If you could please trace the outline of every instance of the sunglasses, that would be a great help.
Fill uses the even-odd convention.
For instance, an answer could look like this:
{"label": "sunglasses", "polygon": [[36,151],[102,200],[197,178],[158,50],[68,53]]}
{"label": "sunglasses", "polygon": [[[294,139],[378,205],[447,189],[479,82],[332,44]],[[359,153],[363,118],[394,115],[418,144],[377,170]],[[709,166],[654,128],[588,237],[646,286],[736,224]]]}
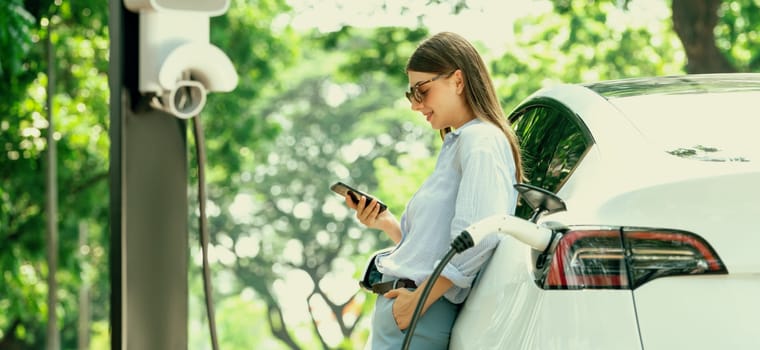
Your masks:
{"label": "sunglasses", "polygon": [[456,70],[449,73],[442,73],[428,80],[419,82],[414,85],[410,87],[409,91],[405,92],[406,98],[412,103],[416,102],[417,103],[422,103],[425,97],[426,92],[419,91],[419,88],[424,85],[432,82],[439,79],[444,76],[447,78],[453,74]]}

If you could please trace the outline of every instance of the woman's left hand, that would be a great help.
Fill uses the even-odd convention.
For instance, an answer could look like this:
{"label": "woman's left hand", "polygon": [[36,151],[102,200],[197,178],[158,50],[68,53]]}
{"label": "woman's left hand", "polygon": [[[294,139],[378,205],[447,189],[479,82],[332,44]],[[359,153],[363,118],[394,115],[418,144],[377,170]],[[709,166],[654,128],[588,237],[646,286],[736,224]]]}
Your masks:
{"label": "woman's left hand", "polygon": [[[384,297],[391,299],[395,298],[392,308],[392,314],[400,330],[407,329],[411,322],[412,317],[422,293],[428,281],[426,279],[418,288],[413,291],[403,288],[393,289],[384,294]],[[453,286],[453,282],[444,276],[439,276],[430,290],[427,298],[419,316],[420,318],[432,304],[441,297]]]}
{"label": "woman's left hand", "polygon": [[414,311],[417,306],[417,302],[419,298],[418,294],[403,288],[399,288],[388,291],[383,296],[390,299],[396,299],[393,303],[392,310],[393,316],[399,329],[403,330],[409,327]]}

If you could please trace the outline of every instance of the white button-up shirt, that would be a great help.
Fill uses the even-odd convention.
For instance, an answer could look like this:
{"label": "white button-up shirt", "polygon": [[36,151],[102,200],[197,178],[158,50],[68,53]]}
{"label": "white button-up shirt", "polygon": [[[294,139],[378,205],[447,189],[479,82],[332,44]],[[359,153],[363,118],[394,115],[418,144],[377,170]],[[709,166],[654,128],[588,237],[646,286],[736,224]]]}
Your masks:
{"label": "white button-up shirt", "polygon": [[[500,129],[488,122],[475,119],[446,135],[434,171],[409,201],[400,221],[402,236],[401,240],[393,250],[377,257],[376,263],[379,271],[385,275],[413,279],[418,285],[431,275],[437,264],[449,250],[451,241],[470,225],[491,215],[507,213],[514,214],[518,195],[516,190],[515,165],[510,144]],[[443,295],[452,302],[461,303],[466,299],[472,283],[483,264],[488,260],[500,239],[498,235],[490,235],[474,247],[454,256],[444,269],[442,275],[452,281],[455,285]]]}

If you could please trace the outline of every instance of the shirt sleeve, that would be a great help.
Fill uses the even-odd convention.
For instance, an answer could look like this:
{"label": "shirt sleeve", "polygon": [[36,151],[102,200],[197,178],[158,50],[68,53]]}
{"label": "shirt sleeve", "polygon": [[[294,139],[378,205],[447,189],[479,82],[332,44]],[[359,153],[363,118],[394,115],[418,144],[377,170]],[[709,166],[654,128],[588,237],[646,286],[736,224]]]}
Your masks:
{"label": "shirt sleeve", "polygon": [[[484,142],[474,145],[463,144],[460,154],[462,176],[457,195],[454,216],[452,220],[450,234],[452,239],[459,235],[466,227],[482,219],[492,215],[506,213],[513,214],[516,203],[517,192],[514,188],[514,164],[509,144],[505,142]],[[454,283],[455,287],[451,288],[445,295],[449,300],[459,300],[458,295],[467,294],[472,283],[482,266],[491,256],[500,239],[499,235],[489,235],[476,246],[456,255],[452,259],[445,267],[442,274]]]}

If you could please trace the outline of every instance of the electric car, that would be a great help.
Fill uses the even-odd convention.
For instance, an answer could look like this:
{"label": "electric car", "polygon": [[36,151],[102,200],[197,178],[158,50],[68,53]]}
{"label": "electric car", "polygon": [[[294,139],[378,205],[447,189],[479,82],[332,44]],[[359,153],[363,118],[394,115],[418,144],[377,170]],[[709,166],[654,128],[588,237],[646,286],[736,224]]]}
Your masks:
{"label": "electric car", "polygon": [[[519,105],[509,117],[521,143],[528,184],[555,194],[567,208],[536,218],[538,225],[551,229],[550,244],[541,252],[509,236],[503,236],[489,263],[483,268],[456,322],[449,348],[455,349],[760,349],[760,196],[760,74],[711,74],[633,79],[556,86],[539,90]],[[521,200],[516,216],[528,219],[533,210]]]}

